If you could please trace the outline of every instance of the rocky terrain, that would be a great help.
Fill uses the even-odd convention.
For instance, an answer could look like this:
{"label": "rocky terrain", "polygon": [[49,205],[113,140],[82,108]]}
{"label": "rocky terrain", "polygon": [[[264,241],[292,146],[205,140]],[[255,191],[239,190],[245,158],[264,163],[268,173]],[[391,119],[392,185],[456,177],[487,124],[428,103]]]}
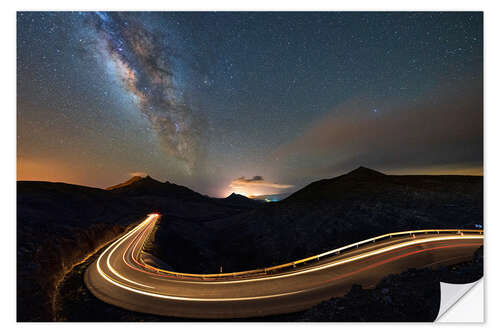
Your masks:
{"label": "rocky terrain", "polygon": [[[380,322],[384,321],[395,322],[422,321],[427,322],[434,321],[439,311],[440,301],[440,281],[451,283],[470,283],[476,281],[483,276],[483,252],[481,247],[476,253],[472,261],[463,263],[434,270],[428,269],[412,269],[402,273],[386,277],[372,289],[364,289],[356,285],[343,297],[334,298],[319,304],[305,311],[287,314],[263,317],[232,320],[242,322],[287,322],[291,321],[310,322],[332,321],[337,322]],[[138,313],[103,303],[90,293],[83,283],[83,273],[92,259],[78,266],[70,273],[62,284],[58,305],[57,320],[84,322],[88,321],[163,322],[195,321],[195,320]]]}
{"label": "rocky terrain", "polygon": [[483,224],[483,178],[475,176],[397,176],[385,175],[376,171],[361,167],[349,173],[335,178],[317,181],[296,192],[282,201],[266,204],[227,218],[199,221],[187,220],[182,218],[162,219],[152,247],[155,255],[178,271],[201,273],[218,272],[221,265],[225,272],[257,268],[278,264],[317,254],[338,247],[385,233],[430,228],[474,228],[475,224]]}
{"label": "rocky terrain", "polygon": [[209,198],[181,186],[169,183],[161,183],[149,177],[128,180],[125,185],[106,190],[62,183],[23,181],[17,182],[17,321],[50,321],[54,319],[54,300],[59,282],[72,267],[96,250],[145,218],[147,214],[154,211],[165,212],[164,221],[176,220],[181,217],[190,221],[209,220],[238,214],[261,203],[247,199],[244,205],[240,199],[236,203],[232,200]]}
{"label": "rocky terrain", "polygon": [[[57,306],[55,299],[58,294],[66,300],[64,293],[74,294],[70,289],[58,293],[58,285],[68,271],[72,274],[88,262],[77,264],[90,254],[143,219],[148,213],[157,212],[163,215],[147,250],[169,269],[197,273],[218,272],[221,266],[224,272],[262,267],[281,263],[315,254],[346,244],[389,232],[428,228],[472,228],[483,221],[483,177],[453,176],[390,176],[362,167],[345,175],[315,182],[294,193],[282,201],[265,203],[235,194],[223,199],[210,198],[182,186],[167,182],[160,182],[149,177],[136,177],[106,190],[60,183],[19,181],[17,185],[17,311],[18,321],[49,321],[55,318]],[[83,280],[71,280],[78,285],[75,290],[85,289]],[[362,290],[354,289],[352,297],[363,294]],[[114,320],[97,316],[92,320]],[[311,314],[307,318],[322,319]],[[103,303],[101,307],[113,309]]]}
{"label": "rocky terrain", "polygon": [[19,321],[45,321],[53,319],[53,300],[58,282],[73,265],[103,244],[126,230],[127,225],[134,223],[141,215],[134,207],[107,191],[68,184],[57,184],[46,182],[18,182],[17,187],[17,313]]}

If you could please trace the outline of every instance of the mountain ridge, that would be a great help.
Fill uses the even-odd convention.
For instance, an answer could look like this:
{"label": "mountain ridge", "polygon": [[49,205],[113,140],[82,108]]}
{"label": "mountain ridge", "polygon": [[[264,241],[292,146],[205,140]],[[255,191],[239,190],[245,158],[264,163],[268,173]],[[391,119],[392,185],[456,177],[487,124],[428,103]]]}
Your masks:
{"label": "mountain ridge", "polygon": [[128,186],[136,182],[141,180],[146,177],[136,176],[134,176],[124,182],[111,186],[105,188],[105,190],[111,191],[112,190],[126,186]]}

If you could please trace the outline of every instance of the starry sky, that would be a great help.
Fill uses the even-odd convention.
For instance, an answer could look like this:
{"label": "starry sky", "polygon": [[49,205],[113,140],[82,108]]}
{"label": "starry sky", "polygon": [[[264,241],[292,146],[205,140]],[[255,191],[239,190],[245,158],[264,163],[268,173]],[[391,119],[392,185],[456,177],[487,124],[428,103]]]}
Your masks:
{"label": "starry sky", "polygon": [[133,175],[149,175],[159,180],[178,183],[210,196],[223,197],[233,192],[250,195],[292,192],[315,180],[333,177],[362,165],[392,174],[483,174],[483,14],[478,12],[94,12],[17,12],[17,179],[59,181],[97,187],[106,187],[123,181]]}

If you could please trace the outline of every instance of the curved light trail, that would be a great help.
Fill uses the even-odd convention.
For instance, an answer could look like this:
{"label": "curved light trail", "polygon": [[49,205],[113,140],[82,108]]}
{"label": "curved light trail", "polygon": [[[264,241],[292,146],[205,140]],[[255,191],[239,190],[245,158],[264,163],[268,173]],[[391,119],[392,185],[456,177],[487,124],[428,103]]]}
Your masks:
{"label": "curved light trail", "polygon": [[220,274],[195,274],[167,271],[144,263],[141,257],[142,250],[154,226],[160,218],[160,214],[150,214],[144,221],[106,248],[85,273],[85,283],[94,295],[105,302],[135,311],[161,315],[196,318],[230,318],[262,316],[303,310],[327,299],[344,295],[355,283],[368,287],[373,286],[386,275],[403,271],[407,269],[456,263],[470,259],[477,248],[483,244],[483,230],[426,230],[392,233],[356,243],[315,256],[285,264],[262,269]]}

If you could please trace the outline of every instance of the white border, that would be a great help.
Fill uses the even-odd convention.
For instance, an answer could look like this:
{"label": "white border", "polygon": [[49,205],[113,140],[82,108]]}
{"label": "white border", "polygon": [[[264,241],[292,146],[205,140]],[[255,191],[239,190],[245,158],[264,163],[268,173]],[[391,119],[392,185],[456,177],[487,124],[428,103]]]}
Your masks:
{"label": "white border", "polygon": [[[2,150],[1,177],[1,192],[3,239],[0,243],[4,261],[1,278],[3,292],[1,313],[4,330],[67,332],[68,330],[85,331],[99,327],[108,330],[118,329],[122,332],[135,332],[139,329],[177,329],[207,332],[234,331],[252,332],[265,330],[295,332],[301,332],[307,329],[329,332],[333,329],[348,329],[353,326],[372,332],[419,332],[430,329],[469,333],[478,329],[485,328],[498,330],[497,299],[494,295],[500,295],[499,284],[499,264],[489,259],[500,251],[497,242],[487,242],[498,236],[498,225],[500,221],[498,210],[494,210],[500,196],[498,189],[500,185],[498,173],[500,169],[499,156],[499,124],[498,79],[500,75],[498,61],[500,57],[498,39],[500,16],[498,10],[498,1],[438,1],[434,0],[408,1],[387,0],[369,1],[357,1],[353,0],[342,2],[309,0],[276,2],[261,0],[239,2],[226,0],[194,1],[120,1],[88,0],[79,4],[62,0],[28,1],[7,1],[2,4],[1,18],[2,50],[1,55],[3,68],[2,85],[2,119],[1,124]],[[486,299],[485,325],[475,325],[451,324],[444,325],[422,324],[325,324],[288,323],[272,324],[223,324],[187,323],[169,324],[166,328],[151,323],[144,327],[144,323],[124,324],[16,324],[15,289],[16,278],[15,273],[15,148],[16,130],[15,67],[15,10],[89,10],[91,9],[116,10],[372,10],[484,10],[485,28],[485,146],[484,172],[485,176],[485,221],[486,237],[485,266],[486,277],[485,281]]]}

